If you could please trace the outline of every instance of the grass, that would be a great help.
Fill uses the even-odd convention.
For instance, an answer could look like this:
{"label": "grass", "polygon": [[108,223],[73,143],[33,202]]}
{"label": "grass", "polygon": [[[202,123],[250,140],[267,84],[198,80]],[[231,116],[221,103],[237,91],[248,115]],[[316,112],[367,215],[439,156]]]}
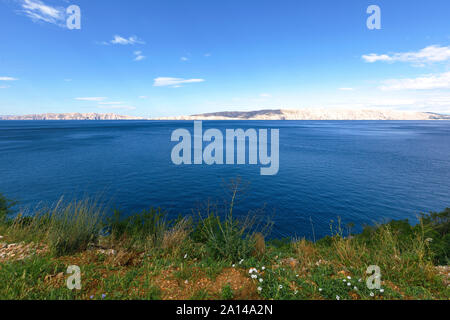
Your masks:
{"label": "grass", "polygon": [[[441,213],[422,214],[419,225],[413,226],[407,221],[395,221],[382,225],[365,227],[361,234],[351,234],[350,230],[343,231],[338,222],[329,236],[314,242],[303,239],[265,240],[271,224],[257,224],[257,218],[250,216],[241,220],[232,216],[236,190],[229,205],[223,208],[211,207],[197,217],[181,217],[170,221],[161,209],[150,209],[128,217],[117,211],[108,218],[104,209],[94,201],[60,201],[51,208],[39,210],[32,215],[19,214],[13,218],[10,214],[13,203],[0,196],[0,234],[7,243],[41,244],[49,249],[38,254],[29,254],[27,258],[18,260],[13,257],[0,259],[0,299],[81,299],[90,300],[143,299],[147,300],[164,299],[223,299],[271,299],[292,300],[315,299],[440,299],[449,300],[450,294],[447,281],[438,272],[435,265],[448,265],[449,253],[449,208]],[[68,276],[66,270],[69,265],[78,265],[82,271],[82,289],[70,291],[65,284]],[[377,265],[381,271],[381,289],[369,289],[365,282],[372,275],[365,273],[370,265]]]}

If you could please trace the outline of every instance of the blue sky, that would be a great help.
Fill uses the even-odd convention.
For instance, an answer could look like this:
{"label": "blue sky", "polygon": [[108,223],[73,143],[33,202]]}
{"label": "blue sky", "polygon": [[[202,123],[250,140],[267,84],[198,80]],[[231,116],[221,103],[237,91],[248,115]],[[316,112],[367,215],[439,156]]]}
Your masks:
{"label": "blue sky", "polygon": [[[251,110],[271,108],[382,108],[450,113],[450,0],[413,1],[399,0],[347,0],[343,1],[309,0],[213,0],[0,0],[0,114],[22,114],[56,112],[107,112],[152,117],[182,115],[229,110]],[[81,30],[69,30],[66,25],[66,7],[77,4],[81,10]],[[369,30],[366,25],[368,5],[378,5],[381,10],[381,30]]]}

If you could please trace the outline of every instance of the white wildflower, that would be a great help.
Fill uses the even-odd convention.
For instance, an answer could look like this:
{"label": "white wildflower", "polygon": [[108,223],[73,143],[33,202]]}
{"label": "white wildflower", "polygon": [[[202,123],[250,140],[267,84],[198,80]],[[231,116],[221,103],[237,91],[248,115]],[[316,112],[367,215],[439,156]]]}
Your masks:
{"label": "white wildflower", "polygon": [[374,297],[374,293],[372,292],[370,292],[370,296],[373,297]]}
{"label": "white wildflower", "polygon": [[336,300],[340,300],[340,296],[337,295],[336,298]]}

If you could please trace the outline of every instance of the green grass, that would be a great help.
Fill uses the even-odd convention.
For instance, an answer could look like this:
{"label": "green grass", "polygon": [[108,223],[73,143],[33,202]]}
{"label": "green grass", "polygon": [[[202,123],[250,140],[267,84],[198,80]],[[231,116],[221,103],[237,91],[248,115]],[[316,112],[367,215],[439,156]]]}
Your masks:
{"label": "green grass", "polygon": [[[435,265],[448,265],[449,249],[449,208],[441,213],[422,214],[419,225],[413,226],[407,221],[395,221],[382,225],[365,227],[361,234],[345,233],[339,226],[333,226],[330,235],[314,243],[303,239],[277,239],[265,242],[263,238],[271,224],[257,224],[254,218],[236,219],[233,215],[233,204],[221,209],[210,209],[196,220],[188,217],[170,220],[161,209],[152,209],[126,217],[117,211],[108,219],[104,210],[94,201],[59,202],[52,208],[39,210],[31,215],[11,215],[11,202],[0,196],[0,233],[9,242],[42,243],[50,248],[45,255],[29,257],[22,261],[0,261],[0,299],[121,299],[221,299],[225,300],[250,298],[292,300],[315,299],[450,299],[450,291],[435,269]],[[66,269],[71,263],[81,267],[83,290],[68,290],[65,284],[67,278]],[[381,270],[382,289],[369,290],[366,285],[367,271],[369,265],[378,265]],[[96,252],[98,245],[131,255],[133,263],[117,261],[119,256]],[[253,279],[249,271],[252,267],[258,270]],[[243,287],[232,287],[232,281],[236,284]],[[55,277],[63,273],[63,278]]]}

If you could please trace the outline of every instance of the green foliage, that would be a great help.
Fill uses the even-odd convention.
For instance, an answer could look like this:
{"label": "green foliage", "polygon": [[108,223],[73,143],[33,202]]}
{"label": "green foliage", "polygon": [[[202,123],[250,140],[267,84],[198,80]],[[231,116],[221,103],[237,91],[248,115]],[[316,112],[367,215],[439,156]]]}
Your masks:
{"label": "green foliage", "polygon": [[224,300],[232,300],[234,297],[234,293],[232,289],[230,284],[227,284],[223,286],[221,290],[221,299]]}
{"label": "green foliage", "polygon": [[251,256],[255,247],[255,241],[250,230],[253,224],[252,220],[248,218],[242,221],[234,218],[230,212],[223,220],[219,216],[214,213],[210,213],[205,219],[201,219],[197,228],[199,235],[197,238],[204,243],[208,254],[217,259],[224,259],[228,261],[238,261],[243,258]]}
{"label": "green foliage", "polygon": [[65,272],[65,266],[59,263],[56,263],[51,259],[47,257],[36,257],[21,261],[2,263],[0,271],[0,300],[25,300],[44,299],[48,300],[55,299],[75,299],[77,292],[68,290],[64,285],[60,288],[49,288],[45,283],[45,275],[54,275]]}
{"label": "green foliage", "polygon": [[59,203],[47,217],[43,218],[50,221],[48,236],[50,247],[55,256],[60,256],[73,254],[87,249],[89,244],[97,241],[103,216],[102,209],[92,202],[88,200],[86,201],[73,201],[66,205],[62,205]]}
{"label": "green foliage", "polygon": [[150,210],[145,210],[138,214],[123,218],[121,212],[116,210],[111,218],[106,218],[106,224],[110,229],[112,237],[117,240],[121,240],[129,246],[132,247],[143,247],[147,246],[156,247],[161,246],[164,234],[168,229],[171,224],[171,221],[167,221],[167,214],[160,209],[151,208]]}
{"label": "green foliage", "polygon": [[1,224],[5,223],[8,216],[11,212],[11,210],[10,210],[16,203],[12,201],[7,199],[1,194],[0,195],[0,224]]}

